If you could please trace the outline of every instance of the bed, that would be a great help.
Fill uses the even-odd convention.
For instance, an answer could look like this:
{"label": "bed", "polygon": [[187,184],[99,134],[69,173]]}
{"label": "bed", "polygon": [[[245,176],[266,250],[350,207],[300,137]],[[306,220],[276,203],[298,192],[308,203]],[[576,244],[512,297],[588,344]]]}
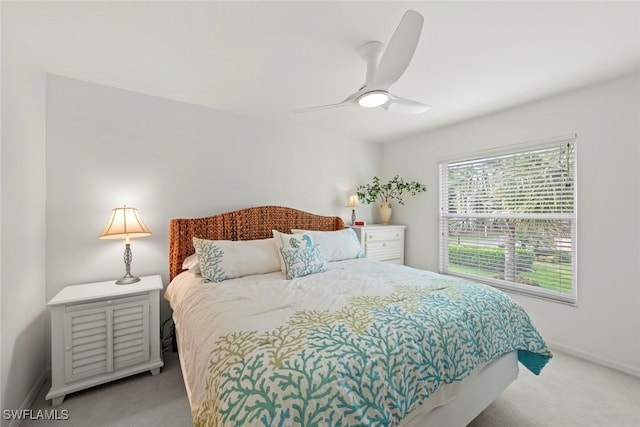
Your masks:
{"label": "bed", "polygon": [[339,217],[321,216],[286,207],[260,206],[203,218],[170,220],[169,283],[165,296],[173,310],[181,366],[195,426],[249,425],[296,426],[390,425],[395,426],[465,426],[483,410],[518,376],[518,361],[537,375],[553,355],[523,309],[505,294],[494,288],[426,271],[364,259],[354,234]]}

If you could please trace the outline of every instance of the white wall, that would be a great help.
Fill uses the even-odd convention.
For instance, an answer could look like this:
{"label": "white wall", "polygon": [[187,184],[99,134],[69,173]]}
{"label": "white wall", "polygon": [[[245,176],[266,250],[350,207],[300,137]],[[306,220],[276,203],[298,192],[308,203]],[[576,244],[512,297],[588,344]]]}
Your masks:
{"label": "white wall", "polygon": [[[2,123],[0,153],[1,166],[0,179],[1,190],[0,215],[1,245],[0,298],[1,310],[0,392],[2,409],[20,409],[30,394],[37,391],[48,357],[45,344],[46,329],[45,218],[45,74],[29,53],[14,36],[4,18],[2,24],[2,97]],[[2,417],[2,426],[9,425],[9,421]]]}
{"label": "white wall", "polygon": [[517,295],[513,295],[528,311],[545,338],[551,345],[640,376],[640,278],[638,261],[640,256],[640,152],[640,75],[635,75],[543,100],[499,113],[455,125],[383,146],[383,170],[386,177],[398,173],[406,178],[420,180],[428,186],[428,195],[411,202],[410,209],[402,207],[394,211],[393,223],[407,223],[407,261],[410,265],[438,271],[438,161],[460,154],[577,132],[578,183],[578,307]]}
{"label": "white wall", "polygon": [[[344,205],[359,183],[369,180],[381,167],[381,147],[333,135],[296,128],[282,128],[224,112],[56,76],[49,76],[47,83],[47,297],[51,298],[65,285],[91,281],[117,279],[124,274],[123,241],[97,239],[112,209],[123,204],[136,207],[154,235],[132,241],[132,274],[139,275],[161,273],[167,286],[168,266],[168,223],[171,218],[204,216],[257,205],[283,205],[315,213],[350,218],[350,212]],[[163,319],[169,315],[164,304]]]}

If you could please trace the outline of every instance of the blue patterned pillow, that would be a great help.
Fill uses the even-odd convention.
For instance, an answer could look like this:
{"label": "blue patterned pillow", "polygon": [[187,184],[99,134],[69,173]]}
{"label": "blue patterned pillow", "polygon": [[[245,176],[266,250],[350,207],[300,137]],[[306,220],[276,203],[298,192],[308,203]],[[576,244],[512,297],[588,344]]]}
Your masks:
{"label": "blue patterned pillow", "polygon": [[207,240],[193,237],[193,241],[201,274],[204,282],[221,282],[225,280],[249,275],[262,274],[280,270],[278,251],[275,244],[275,239],[265,239],[241,241]]}
{"label": "blue patterned pillow", "polygon": [[281,248],[280,251],[285,265],[286,277],[289,280],[297,277],[301,277],[312,274],[327,271],[326,261],[319,245],[315,245],[310,247],[303,247]]}
{"label": "blue patterned pillow", "polygon": [[224,254],[224,250],[218,246],[215,242],[193,237],[193,244],[199,261],[201,273],[204,282],[221,282],[230,278],[229,276],[221,265]]}
{"label": "blue patterned pillow", "polygon": [[290,234],[282,233],[276,230],[272,230],[273,236],[275,239],[276,244],[278,256],[280,263],[281,271],[286,273],[286,269],[284,261],[280,249],[285,248],[311,247],[314,243],[310,236],[302,234]]}

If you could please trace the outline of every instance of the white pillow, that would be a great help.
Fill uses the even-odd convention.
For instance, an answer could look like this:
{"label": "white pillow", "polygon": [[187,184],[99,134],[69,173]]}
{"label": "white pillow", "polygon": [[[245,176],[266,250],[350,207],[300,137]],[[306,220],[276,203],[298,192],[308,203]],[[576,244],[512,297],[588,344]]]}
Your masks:
{"label": "white pillow", "polygon": [[185,258],[182,265],[182,269],[188,270],[193,273],[198,274],[200,274],[200,269],[198,260],[197,253],[195,253]]}
{"label": "white pillow", "polygon": [[281,271],[286,273],[286,267],[282,256],[281,249],[286,248],[309,248],[313,246],[313,240],[309,235],[300,233],[294,234],[290,234],[282,233],[276,230],[272,230],[275,241],[280,262],[280,267]]}
{"label": "white pillow", "polygon": [[354,230],[350,228],[334,231],[315,231],[311,230],[291,229],[292,233],[303,233],[311,236],[314,243],[320,246],[327,262],[338,261],[348,259],[361,258],[365,257],[362,247]]}
{"label": "white pillow", "polygon": [[197,256],[200,269],[204,282],[220,282],[225,280],[249,275],[269,273],[280,270],[278,253],[274,238],[243,241],[236,241],[220,240],[216,241],[201,239],[193,237],[193,241]]}

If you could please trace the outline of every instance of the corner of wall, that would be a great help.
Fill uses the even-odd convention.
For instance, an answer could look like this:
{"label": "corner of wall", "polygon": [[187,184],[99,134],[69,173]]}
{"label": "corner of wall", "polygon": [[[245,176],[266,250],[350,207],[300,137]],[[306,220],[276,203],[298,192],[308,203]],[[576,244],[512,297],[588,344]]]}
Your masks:
{"label": "corner of wall", "polygon": [[[46,341],[46,192],[45,162],[46,82],[44,71],[8,23],[3,10],[0,36],[2,60],[0,95],[0,110],[2,125],[0,140],[0,229],[3,233],[0,248],[0,324],[2,340],[0,348],[0,405],[2,409],[18,409],[23,405],[30,404],[40,388],[45,375]],[[27,269],[20,257],[28,253],[30,262]],[[2,426],[8,421],[3,419]]]}

